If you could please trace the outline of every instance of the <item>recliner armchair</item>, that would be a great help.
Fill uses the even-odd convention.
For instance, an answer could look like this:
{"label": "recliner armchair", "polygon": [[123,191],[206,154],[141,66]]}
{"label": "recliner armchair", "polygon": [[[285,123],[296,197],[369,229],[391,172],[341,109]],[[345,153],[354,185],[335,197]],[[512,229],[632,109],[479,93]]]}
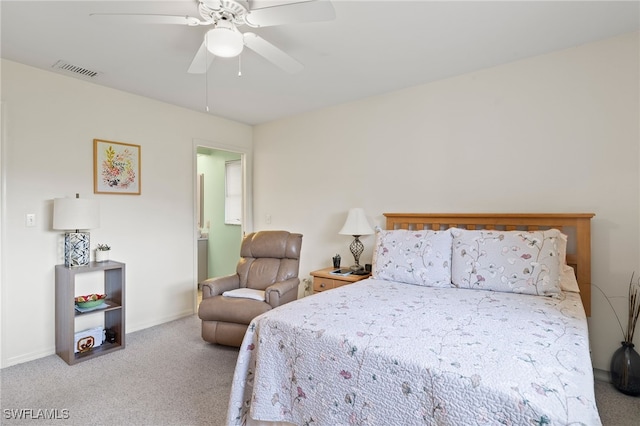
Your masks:
{"label": "recliner armchair", "polygon": [[[299,282],[298,275],[302,235],[285,231],[259,231],[248,235],[244,238],[241,247],[240,259],[237,265],[236,274],[209,279],[202,282],[203,297],[199,307],[198,313],[202,323],[202,338],[206,341],[223,345],[239,347],[249,324],[255,317],[276,307],[297,299]],[[224,292],[242,288],[258,290],[264,290],[264,301],[243,297],[232,297],[222,296]]]}

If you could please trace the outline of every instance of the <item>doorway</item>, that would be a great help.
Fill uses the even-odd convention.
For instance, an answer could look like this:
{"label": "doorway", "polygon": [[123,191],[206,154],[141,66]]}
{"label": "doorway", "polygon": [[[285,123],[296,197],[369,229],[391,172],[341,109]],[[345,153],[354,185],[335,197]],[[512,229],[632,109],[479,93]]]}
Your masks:
{"label": "doorway", "polygon": [[196,251],[195,272],[197,293],[196,310],[201,298],[200,284],[204,279],[234,274],[239,257],[241,241],[247,226],[247,174],[248,153],[225,149],[199,141],[195,146],[196,193],[195,198],[195,243]]}

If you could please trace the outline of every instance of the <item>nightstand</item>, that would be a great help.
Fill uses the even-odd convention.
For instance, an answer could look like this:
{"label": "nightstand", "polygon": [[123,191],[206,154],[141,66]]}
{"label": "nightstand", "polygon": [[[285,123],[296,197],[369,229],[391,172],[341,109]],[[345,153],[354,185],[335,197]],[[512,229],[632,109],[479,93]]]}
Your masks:
{"label": "nightstand", "polygon": [[353,283],[370,277],[372,274],[360,275],[355,275],[351,274],[347,275],[339,275],[331,274],[330,272],[338,268],[330,267],[315,271],[310,273],[313,277],[313,289],[314,293],[317,293]]}

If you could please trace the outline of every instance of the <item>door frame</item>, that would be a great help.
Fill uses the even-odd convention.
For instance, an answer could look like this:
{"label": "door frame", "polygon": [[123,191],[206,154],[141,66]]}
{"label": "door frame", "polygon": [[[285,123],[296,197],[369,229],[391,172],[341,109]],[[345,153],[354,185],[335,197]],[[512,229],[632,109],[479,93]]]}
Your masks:
{"label": "door frame", "polygon": [[192,142],[192,159],[193,163],[192,184],[192,230],[193,252],[193,289],[194,313],[196,313],[198,308],[198,258],[197,254],[198,232],[197,225],[198,217],[197,182],[198,178],[197,157],[197,151],[199,147],[222,151],[232,152],[240,155],[241,162],[242,184],[242,206],[241,235],[248,233],[253,232],[252,183],[252,155],[251,150],[214,141],[194,138]]}

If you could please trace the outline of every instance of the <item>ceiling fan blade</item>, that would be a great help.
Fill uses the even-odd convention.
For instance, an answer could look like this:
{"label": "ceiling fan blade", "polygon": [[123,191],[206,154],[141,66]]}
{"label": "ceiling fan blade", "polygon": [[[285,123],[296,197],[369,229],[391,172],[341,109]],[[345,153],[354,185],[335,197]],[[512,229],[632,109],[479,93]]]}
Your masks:
{"label": "ceiling fan blade", "polygon": [[275,65],[287,72],[292,74],[301,71],[304,67],[302,64],[283,51],[259,36],[251,32],[243,33],[245,46],[246,46]]}
{"label": "ceiling fan blade", "polygon": [[204,40],[194,57],[189,67],[187,72],[193,74],[199,74],[206,73],[213,60],[214,60],[215,56],[209,53],[207,49]]}
{"label": "ceiling fan blade", "polygon": [[252,9],[245,18],[248,25],[254,27],[262,27],[289,24],[326,21],[333,20],[336,16],[332,3],[328,0],[312,0],[267,7],[256,9]]}
{"label": "ceiling fan blade", "polygon": [[131,23],[154,24],[170,24],[194,26],[203,25],[209,25],[209,22],[199,20],[198,18],[187,16],[166,15],[154,14],[127,14],[105,13],[91,13],[90,16],[95,18],[111,20],[115,18],[120,22],[124,23],[127,22]]}

